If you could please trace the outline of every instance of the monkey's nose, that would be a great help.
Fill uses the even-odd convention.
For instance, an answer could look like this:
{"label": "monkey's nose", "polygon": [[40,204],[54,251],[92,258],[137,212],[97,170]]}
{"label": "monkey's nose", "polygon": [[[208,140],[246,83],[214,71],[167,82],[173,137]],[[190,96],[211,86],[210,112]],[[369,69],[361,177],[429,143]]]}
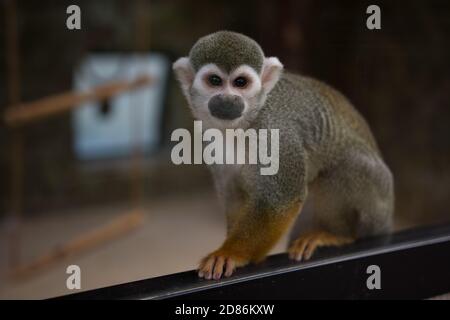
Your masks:
{"label": "monkey's nose", "polygon": [[242,111],[244,110],[244,104],[243,100],[240,96],[230,95],[216,95],[210,99],[208,105],[211,115],[217,118],[225,120],[232,120],[238,118],[242,115]]}

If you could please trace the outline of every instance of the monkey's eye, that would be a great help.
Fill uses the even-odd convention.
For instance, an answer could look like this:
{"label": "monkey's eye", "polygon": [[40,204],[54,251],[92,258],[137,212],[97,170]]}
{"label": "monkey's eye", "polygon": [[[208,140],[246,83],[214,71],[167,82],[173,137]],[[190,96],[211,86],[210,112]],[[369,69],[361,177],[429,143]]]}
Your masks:
{"label": "monkey's eye", "polygon": [[221,86],[222,84],[222,80],[219,76],[215,75],[210,75],[208,78],[208,83],[209,81],[210,85],[215,86]]}
{"label": "monkey's eye", "polygon": [[244,77],[239,77],[235,79],[233,83],[235,87],[242,88],[243,88],[248,85],[248,80]]}

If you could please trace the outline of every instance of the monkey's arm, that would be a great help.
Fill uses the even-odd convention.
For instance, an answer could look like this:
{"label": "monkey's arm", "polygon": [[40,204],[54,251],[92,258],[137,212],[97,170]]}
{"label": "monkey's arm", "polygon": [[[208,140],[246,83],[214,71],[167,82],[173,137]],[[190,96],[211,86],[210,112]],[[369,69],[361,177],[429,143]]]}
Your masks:
{"label": "monkey's arm", "polygon": [[270,209],[263,209],[259,210],[254,208],[248,210],[243,214],[242,218],[238,220],[236,225],[224,243],[222,247],[225,251],[234,251],[239,257],[243,257],[246,261],[258,262],[262,260],[291,224],[299,212],[303,204],[298,200],[292,202],[292,204],[284,208]]}
{"label": "monkey's arm", "polygon": [[287,156],[293,156],[289,153],[294,153],[297,159],[292,158],[284,163],[280,160],[280,170],[275,176],[260,176],[258,170],[247,171],[243,173],[243,191],[248,190],[234,216],[233,224],[224,242],[221,247],[204,258],[199,266],[199,277],[219,279],[222,275],[230,276],[236,267],[242,266],[250,262],[260,262],[289,227],[300,211],[306,196],[306,188],[304,164],[302,160],[301,153],[297,146],[280,151],[280,158]]}
{"label": "monkey's arm", "polygon": [[261,212],[255,208],[245,209],[243,213],[239,213],[240,218],[235,223],[227,238],[221,247],[202,260],[199,270],[199,276],[209,279],[218,279],[223,275],[230,276],[236,267],[242,266],[250,262],[258,262],[264,259],[266,255],[292,223],[301,209],[302,205],[301,201],[294,201],[291,206],[282,209],[272,210],[268,210]]}

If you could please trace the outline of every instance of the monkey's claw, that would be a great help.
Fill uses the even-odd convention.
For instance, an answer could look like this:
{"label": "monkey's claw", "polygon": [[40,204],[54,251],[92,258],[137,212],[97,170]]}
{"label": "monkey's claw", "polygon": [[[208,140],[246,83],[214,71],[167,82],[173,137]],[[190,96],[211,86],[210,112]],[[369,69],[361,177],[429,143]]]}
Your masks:
{"label": "monkey's claw", "polygon": [[198,269],[198,275],[200,278],[219,280],[222,276],[229,277],[233,274],[237,264],[235,259],[230,256],[224,254],[216,253],[212,253],[206,257],[202,260]]}

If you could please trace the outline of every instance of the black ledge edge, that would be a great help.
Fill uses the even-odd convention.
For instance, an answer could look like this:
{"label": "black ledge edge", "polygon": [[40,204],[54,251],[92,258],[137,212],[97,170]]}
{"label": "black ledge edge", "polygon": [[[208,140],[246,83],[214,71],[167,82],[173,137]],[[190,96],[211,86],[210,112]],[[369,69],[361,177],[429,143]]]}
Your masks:
{"label": "black ledge edge", "polygon": [[[340,248],[320,248],[311,261],[298,263],[289,260],[286,254],[272,255],[263,263],[238,269],[234,276],[219,281],[199,279],[195,271],[190,271],[122,284],[63,296],[55,299],[193,299],[374,299],[425,299],[450,292],[450,225],[445,225],[404,231],[390,235],[362,240],[352,245]],[[369,290],[366,283],[369,275],[366,268],[371,265],[378,265],[381,271],[381,290]]]}

